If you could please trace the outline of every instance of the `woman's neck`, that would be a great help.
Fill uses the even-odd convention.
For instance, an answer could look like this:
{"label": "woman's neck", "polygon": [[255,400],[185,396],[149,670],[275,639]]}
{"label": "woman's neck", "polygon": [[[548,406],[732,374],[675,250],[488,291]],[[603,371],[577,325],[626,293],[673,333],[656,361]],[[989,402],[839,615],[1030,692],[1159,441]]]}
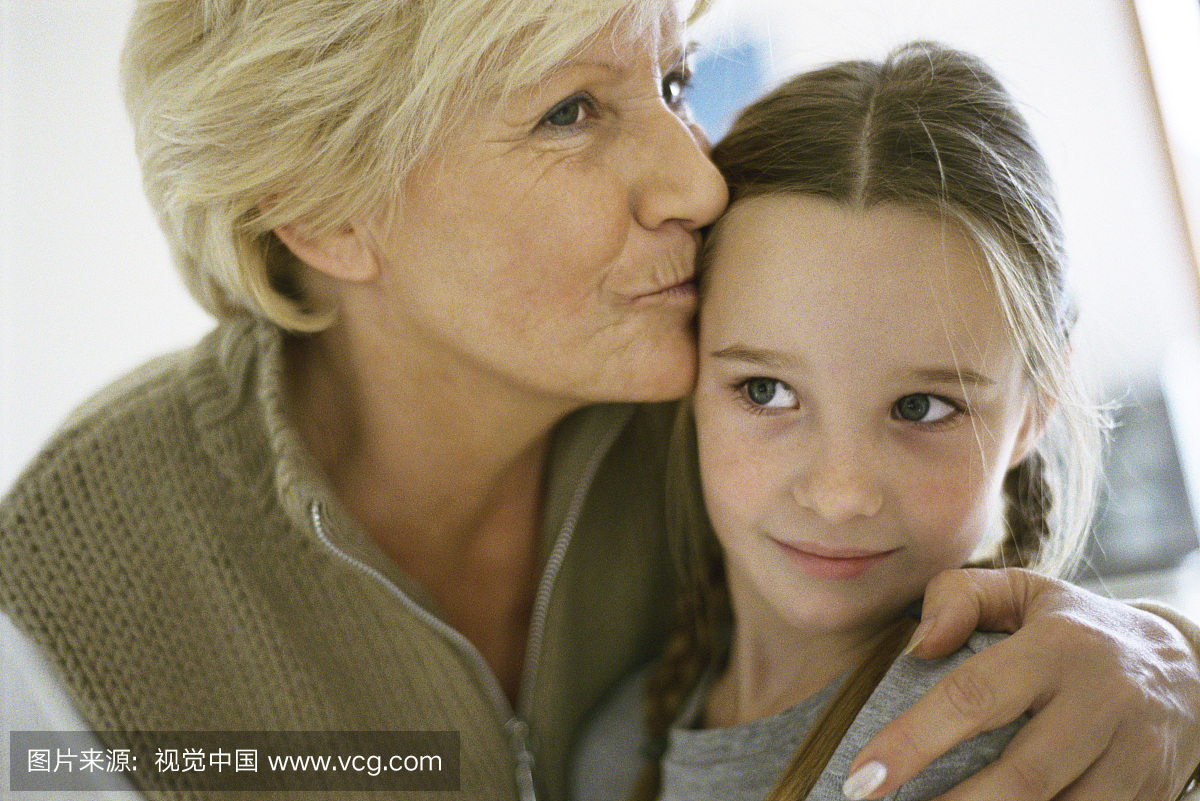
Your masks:
{"label": "woman's neck", "polygon": [[450,362],[399,349],[372,336],[337,326],[321,334],[289,340],[287,359],[289,415],[343,504],[383,551],[431,595],[443,617],[477,646],[511,695],[515,697],[540,565],[538,544],[544,464],[551,429],[572,407],[524,395]]}
{"label": "woman's neck", "polygon": [[521,393],[446,359],[428,356],[340,326],[314,336],[294,339],[288,344],[289,409],[304,439],[342,500],[354,507],[358,521],[385,540],[426,541],[437,550],[467,550],[492,518],[516,498],[528,500],[539,492],[542,461],[550,430],[572,407]]}
{"label": "woman's neck", "polygon": [[861,662],[878,642],[880,631],[873,627],[844,631],[808,630],[799,628],[782,618],[758,597],[730,586],[735,624],[728,661],[720,677],[711,688],[705,701],[703,723],[704,728],[728,727],[776,715],[800,703]]}

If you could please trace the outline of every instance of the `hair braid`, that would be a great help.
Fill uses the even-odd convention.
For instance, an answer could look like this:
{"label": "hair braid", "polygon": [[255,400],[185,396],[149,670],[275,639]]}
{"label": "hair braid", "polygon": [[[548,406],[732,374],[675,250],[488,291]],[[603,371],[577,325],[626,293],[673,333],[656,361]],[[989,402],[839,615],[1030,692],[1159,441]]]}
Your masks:
{"label": "hair braid", "polygon": [[631,796],[631,801],[652,801],[658,798],[661,782],[660,760],[665,752],[668,731],[709,667],[723,660],[732,624],[732,611],[727,589],[723,553],[707,519],[700,487],[696,452],[694,419],[690,403],[685,400],[678,407],[668,455],[668,497],[667,520],[674,564],[679,580],[679,593],[676,600],[674,628],[662,655],[647,677],[643,724],[648,738],[644,767]]}
{"label": "hair braid", "polygon": [[1044,545],[1050,538],[1050,517],[1053,501],[1053,493],[1046,476],[1045,459],[1035,450],[1008,472],[1003,481],[1003,492],[1006,505],[1005,515],[1006,533],[993,560],[997,567],[1027,567],[1037,563]]}

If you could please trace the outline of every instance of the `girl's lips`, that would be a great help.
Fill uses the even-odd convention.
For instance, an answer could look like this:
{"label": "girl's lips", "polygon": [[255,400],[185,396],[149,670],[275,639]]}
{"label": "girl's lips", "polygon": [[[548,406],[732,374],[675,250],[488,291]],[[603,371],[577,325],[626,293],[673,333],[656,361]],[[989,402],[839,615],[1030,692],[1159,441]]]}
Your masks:
{"label": "girl's lips", "polygon": [[789,560],[802,572],[814,578],[837,580],[849,580],[863,575],[876,565],[900,549],[876,551],[860,549],[830,548],[808,543],[802,543],[791,545],[775,540]]}

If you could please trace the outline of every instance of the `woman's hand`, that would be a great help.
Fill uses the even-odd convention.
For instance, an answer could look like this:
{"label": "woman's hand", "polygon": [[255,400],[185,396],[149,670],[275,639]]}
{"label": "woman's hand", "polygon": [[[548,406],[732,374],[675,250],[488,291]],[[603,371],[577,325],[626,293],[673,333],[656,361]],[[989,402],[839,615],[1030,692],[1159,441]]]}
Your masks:
{"label": "woman's hand", "polygon": [[1200,667],[1196,653],[1181,632],[1160,617],[1026,570],[951,570],[936,577],[927,591],[915,654],[931,659],[954,651],[976,629],[1016,632],[1010,638],[981,652],[946,676],[928,695],[878,733],[858,755],[851,769],[869,780],[886,769],[886,777],[872,792],[851,794],[858,798],[879,798],[920,772],[928,763],[964,739],[1005,724],[1028,710],[1032,717],[1010,744],[1000,759],[942,797],[939,801],[1044,801],[1048,799],[1126,801],[1170,801],[1180,794],[1200,760]]}

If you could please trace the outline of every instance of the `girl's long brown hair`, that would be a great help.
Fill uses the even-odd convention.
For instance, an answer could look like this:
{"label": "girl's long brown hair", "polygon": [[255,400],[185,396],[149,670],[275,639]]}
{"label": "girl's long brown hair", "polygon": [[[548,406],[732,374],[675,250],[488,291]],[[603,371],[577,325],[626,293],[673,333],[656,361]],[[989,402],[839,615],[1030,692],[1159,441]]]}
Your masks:
{"label": "girl's long brown hair", "polygon": [[[1032,567],[1058,573],[1074,559],[1089,525],[1102,420],[1069,370],[1070,338],[1076,313],[1066,286],[1062,234],[1048,169],[1020,112],[991,70],[975,57],[937,44],[918,41],[895,50],[884,62],[847,61],[797,76],[745,109],[711,155],[730,185],[731,202],[760,195],[799,194],[822,197],[851,208],[866,209],[885,203],[931,212],[964,229],[984,253],[1001,306],[1047,420],[1049,436],[1004,478],[1005,534],[992,557],[977,564]],[[649,744],[646,762],[633,799],[657,799],[667,732],[707,668],[725,660],[734,623],[721,550],[705,513],[698,472],[693,414],[687,401],[680,403],[668,464],[669,526],[680,583],[675,631],[648,679],[645,718]],[[898,621],[844,684],[797,753],[770,800],[799,799],[807,795],[858,712],[911,634],[912,622]],[[701,257],[701,274],[721,233],[719,220],[708,234]]]}

